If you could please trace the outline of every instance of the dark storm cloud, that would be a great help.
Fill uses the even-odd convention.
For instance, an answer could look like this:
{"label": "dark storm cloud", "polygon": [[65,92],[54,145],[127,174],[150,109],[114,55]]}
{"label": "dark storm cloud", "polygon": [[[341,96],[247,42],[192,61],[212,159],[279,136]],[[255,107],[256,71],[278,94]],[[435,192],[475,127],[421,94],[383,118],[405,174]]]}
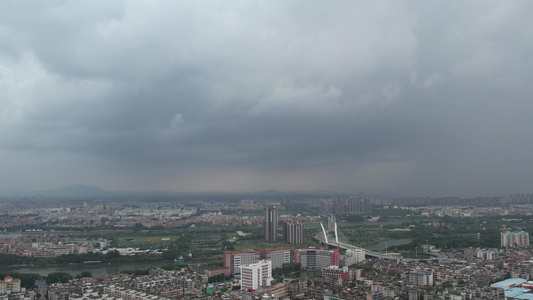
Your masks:
{"label": "dark storm cloud", "polygon": [[416,194],[460,195],[529,192],[529,154],[533,148],[530,130],[532,59],[533,28],[528,21],[532,4],[525,1],[503,2],[472,1],[458,5],[428,1],[409,2],[383,1],[360,3],[341,1],[327,4],[316,1],[214,2],[52,1],[45,2],[5,1],[0,6],[0,149],[3,189],[35,189],[80,182],[111,189],[242,190],[265,189],[326,189],[380,191]]}

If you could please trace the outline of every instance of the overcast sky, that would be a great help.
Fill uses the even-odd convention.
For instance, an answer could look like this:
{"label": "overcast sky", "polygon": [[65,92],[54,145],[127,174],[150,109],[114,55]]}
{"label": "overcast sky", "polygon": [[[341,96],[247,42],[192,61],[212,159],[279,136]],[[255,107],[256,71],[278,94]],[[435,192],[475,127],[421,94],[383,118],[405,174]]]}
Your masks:
{"label": "overcast sky", "polygon": [[419,196],[475,196],[533,192],[533,42],[532,1],[154,1],[6,1],[0,1],[0,193],[45,189],[81,183],[109,190],[250,191],[273,189],[288,191],[326,190],[400,194]]}

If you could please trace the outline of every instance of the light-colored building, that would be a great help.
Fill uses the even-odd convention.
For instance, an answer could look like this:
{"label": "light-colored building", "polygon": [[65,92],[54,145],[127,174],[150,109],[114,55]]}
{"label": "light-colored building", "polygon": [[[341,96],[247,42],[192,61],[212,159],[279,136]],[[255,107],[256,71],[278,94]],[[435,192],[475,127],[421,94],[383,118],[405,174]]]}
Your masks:
{"label": "light-colored building", "polygon": [[34,252],[33,251],[32,256],[36,258],[51,257],[57,257],[57,253],[54,251],[41,251],[39,252]]}
{"label": "light-colored building", "polygon": [[20,286],[21,282],[20,279],[15,279],[9,276],[5,276],[4,280],[0,281],[0,294],[9,294],[13,293],[20,292]]}
{"label": "light-colored building", "polygon": [[256,263],[260,261],[260,250],[243,250],[241,251],[234,251],[224,252],[223,257],[223,266],[229,268],[231,274],[237,274],[241,273],[240,267],[243,265],[247,265]]}
{"label": "light-colored building", "polygon": [[357,263],[361,262],[365,260],[365,251],[362,249],[350,249],[346,251],[346,256],[355,258],[355,263]]}
{"label": "light-colored building", "polygon": [[342,256],[341,257],[339,261],[339,266],[342,267],[347,266],[347,267],[351,265],[356,264],[365,260],[365,251],[362,249],[358,249],[352,250],[350,249],[346,251],[346,255]]}
{"label": "light-colored building", "polygon": [[246,265],[240,265],[241,273],[241,290],[248,291],[254,291],[263,286],[270,286],[273,279],[272,276],[272,262],[267,260],[262,260],[257,263]]}
{"label": "light-colored building", "polygon": [[339,249],[329,249],[314,247],[309,247],[311,248],[295,249],[295,262],[300,263],[302,268],[321,268],[326,267],[332,265],[339,266]]}
{"label": "light-colored building", "polygon": [[272,295],[276,299],[282,299],[288,297],[289,293],[289,287],[287,284],[283,283],[279,283],[271,286],[267,286],[260,289],[260,292],[268,295]]}
{"label": "light-colored building", "polygon": [[416,285],[423,286],[432,286],[433,284],[433,272],[431,271],[426,271],[424,272],[411,272],[409,275],[409,281],[414,284]]}
{"label": "light-colored building", "polygon": [[516,232],[508,231],[503,231],[505,232],[501,232],[501,247],[520,247],[529,246],[529,234],[528,232],[520,231],[514,231]]}
{"label": "light-colored building", "polygon": [[493,251],[483,250],[478,250],[476,254],[477,258],[481,259],[492,260],[493,260],[495,256]]}
{"label": "light-colored building", "polygon": [[261,249],[261,259],[268,260],[272,261],[272,269],[281,268],[284,263],[289,263],[293,261],[293,253],[294,249],[289,247],[280,247],[278,248],[271,248]]}

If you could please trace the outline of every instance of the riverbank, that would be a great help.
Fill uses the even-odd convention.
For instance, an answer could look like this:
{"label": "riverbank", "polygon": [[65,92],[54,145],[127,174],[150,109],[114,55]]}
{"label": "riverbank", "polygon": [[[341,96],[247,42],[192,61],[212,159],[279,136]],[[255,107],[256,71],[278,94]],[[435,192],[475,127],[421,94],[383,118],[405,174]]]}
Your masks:
{"label": "riverbank", "polygon": [[5,267],[4,270],[9,271],[23,273],[35,273],[44,276],[54,272],[64,272],[74,276],[84,271],[88,271],[95,277],[117,274],[122,270],[135,269],[146,269],[152,267],[156,267],[169,266],[173,265],[173,262],[168,260],[162,260],[160,261],[149,261],[127,262],[104,263],[96,264],[88,264],[80,263],[76,264],[60,265],[32,266],[21,266]]}
{"label": "riverbank", "polygon": [[366,246],[364,248],[375,251],[379,251],[384,252],[391,249],[395,246],[397,246],[407,244],[413,241],[413,238],[404,238],[402,239],[392,239],[381,241],[378,243]]}

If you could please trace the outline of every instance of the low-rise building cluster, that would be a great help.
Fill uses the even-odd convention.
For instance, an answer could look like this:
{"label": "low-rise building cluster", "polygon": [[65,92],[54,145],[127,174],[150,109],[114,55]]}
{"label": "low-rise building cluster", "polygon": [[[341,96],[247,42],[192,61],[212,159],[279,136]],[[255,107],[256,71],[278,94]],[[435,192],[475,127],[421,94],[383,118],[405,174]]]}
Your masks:
{"label": "low-rise building cluster", "polygon": [[0,254],[13,254],[22,256],[37,257],[54,257],[66,254],[80,254],[92,252],[108,245],[108,240],[101,238],[84,238],[43,234],[38,235],[10,236],[0,238]]}
{"label": "low-rise building cluster", "polygon": [[[190,265],[179,270],[150,269],[149,275],[110,275],[97,278],[74,279],[66,283],[55,283],[43,290],[42,286],[37,293],[46,295],[50,300],[127,299],[149,300],[154,299],[236,299],[240,300],[271,299],[407,299],[420,300],[424,299],[460,300],[503,299],[512,295],[521,295],[525,297],[532,292],[533,284],[529,280],[533,279],[533,262],[529,249],[493,249],[469,248],[446,252],[446,259],[428,260],[404,259],[396,261],[380,259],[370,259],[358,263],[355,268],[346,266],[341,267],[330,261],[329,265],[311,267],[286,275],[279,281],[273,279],[274,260],[278,265],[287,249],[261,249],[257,252],[239,252],[225,253],[229,256],[247,263],[239,265],[239,273],[232,279],[236,266],[230,267],[210,266],[203,264]],[[5,293],[1,286],[0,293],[18,295],[19,298],[0,298],[5,299],[35,299],[36,291],[30,296],[21,294],[17,287],[7,293],[7,285]],[[209,278],[221,274],[225,276],[222,281],[209,283]],[[496,284],[509,277],[520,279],[520,284],[506,284],[512,281],[506,281]],[[239,253],[247,255],[255,254],[249,261],[237,256]],[[16,279],[5,278],[5,282],[14,288]],[[268,257],[273,260],[261,260],[254,262],[255,257]]]}

